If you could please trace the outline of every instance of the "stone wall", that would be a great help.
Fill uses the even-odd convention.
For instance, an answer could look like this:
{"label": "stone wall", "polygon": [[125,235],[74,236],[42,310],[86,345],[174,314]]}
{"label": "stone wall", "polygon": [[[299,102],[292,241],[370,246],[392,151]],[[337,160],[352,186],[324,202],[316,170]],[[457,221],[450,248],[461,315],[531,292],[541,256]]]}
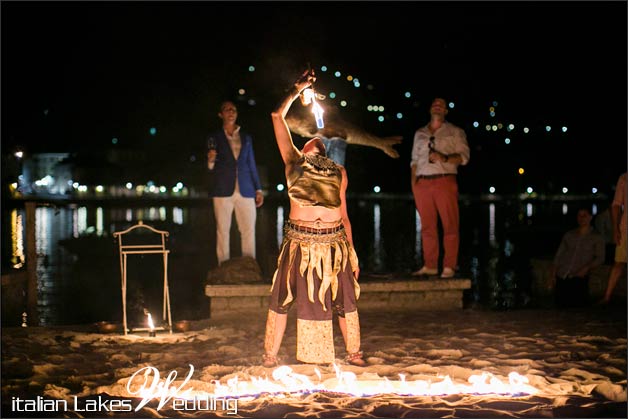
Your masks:
{"label": "stone wall", "polygon": [[[531,263],[533,271],[533,276],[532,291],[535,297],[540,298],[553,298],[553,282],[550,277],[549,270],[553,260],[535,259],[531,259]],[[608,277],[611,269],[611,265],[602,265],[592,270],[589,281],[589,290],[593,302],[603,297],[608,281]],[[626,277],[619,279],[613,295],[613,299],[626,299]]]}
{"label": "stone wall", "polygon": [[[370,282],[360,283],[361,293],[358,303],[359,310],[368,310],[372,309],[391,310],[452,310],[463,309],[463,291],[471,287],[471,281],[467,279],[438,279],[422,280],[408,279],[404,280]],[[240,285],[207,285],[205,291],[206,296],[210,297],[210,317],[214,318],[239,312],[264,315],[268,308],[268,299],[270,291],[270,284],[242,284]]]}
{"label": "stone wall", "polygon": [[22,314],[27,308],[26,303],[27,281],[27,272],[23,270],[14,273],[1,275],[1,303],[0,301],[2,320],[2,324],[13,326],[21,324]]}

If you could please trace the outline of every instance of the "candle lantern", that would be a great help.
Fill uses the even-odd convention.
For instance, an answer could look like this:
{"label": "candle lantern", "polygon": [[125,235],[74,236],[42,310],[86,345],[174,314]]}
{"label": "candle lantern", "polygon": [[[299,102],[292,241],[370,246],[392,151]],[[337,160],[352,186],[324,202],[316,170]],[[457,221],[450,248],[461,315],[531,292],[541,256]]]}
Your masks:
{"label": "candle lantern", "polygon": [[155,337],[156,335],[155,326],[152,317],[151,313],[146,309],[144,309],[144,311],[147,317],[147,324],[149,331],[149,336],[151,337]]}

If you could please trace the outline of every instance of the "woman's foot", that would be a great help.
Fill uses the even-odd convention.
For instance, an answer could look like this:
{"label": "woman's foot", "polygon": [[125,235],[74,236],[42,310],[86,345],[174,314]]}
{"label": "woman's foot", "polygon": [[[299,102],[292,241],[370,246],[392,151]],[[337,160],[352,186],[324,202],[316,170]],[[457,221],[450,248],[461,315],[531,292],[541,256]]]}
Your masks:
{"label": "woman's foot", "polygon": [[263,362],[262,365],[267,368],[277,367],[279,365],[279,361],[277,357],[278,356],[267,354],[263,354],[262,358]]}
{"label": "woman's foot", "polygon": [[348,355],[345,359],[349,364],[362,367],[366,365],[366,361],[364,361],[363,356],[363,351],[359,351]]}

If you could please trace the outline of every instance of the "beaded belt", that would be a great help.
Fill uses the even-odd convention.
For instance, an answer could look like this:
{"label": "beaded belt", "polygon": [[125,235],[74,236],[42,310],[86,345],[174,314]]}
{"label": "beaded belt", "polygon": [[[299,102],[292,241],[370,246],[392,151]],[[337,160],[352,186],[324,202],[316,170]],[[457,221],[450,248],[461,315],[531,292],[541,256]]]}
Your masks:
{"label": "beaded belt", "polygon": [[447,173],[449,174],[443,174],[425,175],[421,175],[417,176],[417,178],[422,179],[434,179],[449,176],[456,176],[456,174],[451,174]]}
{"label": "beaded belt", "polygon": [[285,224],[286,227],[295,231],[312,234],[319,234],[319,235],[336,233],[344,229],[344,226],[341,224],[334,227],[324,228],[317,228],[309,227],[293,223],[290,221],[286,221]]}

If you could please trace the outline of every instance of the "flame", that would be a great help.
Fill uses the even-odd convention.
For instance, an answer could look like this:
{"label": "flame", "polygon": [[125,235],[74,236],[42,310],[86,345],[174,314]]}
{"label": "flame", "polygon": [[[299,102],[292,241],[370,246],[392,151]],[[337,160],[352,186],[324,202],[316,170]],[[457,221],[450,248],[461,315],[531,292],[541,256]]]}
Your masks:
{"label": "flame", "polygon": [[153,331],[155,327],[153,322],[152,317],[150,313],[147,313],[147,319],[148,327],[149,327],[151,331]]}
{"label": "flame", "polygon": [[[214,391],[209,397],[222,398],[256,397],[263,394],[280,396],[306,394],[314,392],[324,392],[339,393],[357,397],[387,394],[396,394],[402,396],[442,396],[455,394],[516,396],[531,395],[539,393],[538,389],[529,385],[527,377],[514,372],[510,372],[506,380],[487,372],[470,376],[467,383],[454,381],[448,376],[434,376],[435,379],[408,381],[404,374],[399,374],[399,380],[390,380],[385,377],[380,378],[369,375],[369,379],[361,379],[350,371],[343,371],[334,363],[335,377],[323,380],[318,369],[314,370],[319,382],[313,382],[308,376],[294,372],[289,366],[281,366],[272,371],[271,378],[253,377],[248,381],[234,377],[227,380],[226,384],[214,381]],[[191,390],[185,394],[187,398],[207,397],[209,393]]]}
{"label": "flame", "polygon": [[302,93],[302,103],[304,106],[309,104],[314,101],[315,98],[315,94],[312,88],[306,88]]}
{"label": "flame", "polygon": [[317,103],[316,98],[317,95],[313,88],[306,88],[301,95],[301,103],[305,106],[312,104],[312,112],[315,116],[316,123],[318,129],[324,128],[323,113],[324,111],[322,107]]}
{"label": "flame", "polygon": [[11,230],[12,252],[12,257],[13,267],[17,269],[21,268],[24,264],[25,259],[23,237],[23,228],[22,215],[18,214],[17,210],[13,209],[11,213]]}

